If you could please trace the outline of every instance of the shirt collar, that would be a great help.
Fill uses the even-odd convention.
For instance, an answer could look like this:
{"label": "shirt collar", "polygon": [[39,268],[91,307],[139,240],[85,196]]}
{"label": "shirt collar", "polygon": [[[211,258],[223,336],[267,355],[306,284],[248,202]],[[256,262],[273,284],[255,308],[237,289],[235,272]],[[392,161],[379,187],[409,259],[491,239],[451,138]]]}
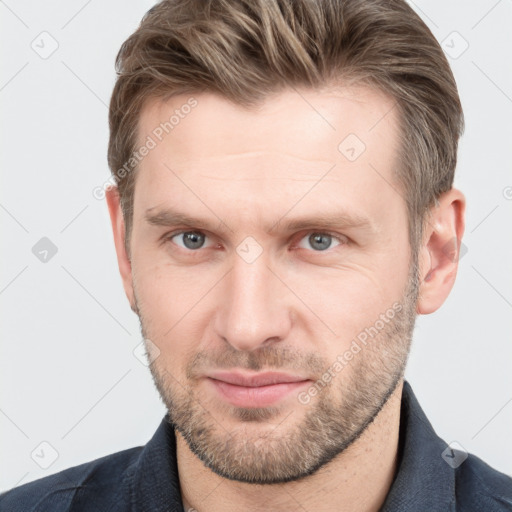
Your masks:
{"label": "shirt collar", "polygon": [[413,510],[424,510],[428,505],[428,510],[438,510],[449,511],[453,509],[455,496],[455,473],[442,457],[442,453],[447,447],[446,443],[438,437],[420,405],[409,383],[404,381],[402,394],[399,439],[398,463],[394,480],[380,512],[403,512]]}
{"label": "shirt collar", "polygon": [[[394,480],[380,512],[403,512],[413,510],[422,510],[428,504],[429,510],[452,510],[455,493],[455,481],[454,472],[441,456],[447,444],[438,437],[418,402],[409,383],[404,381],[402,395],[397,469]],[[132,498],[133,512],[182,512],[183,508],[179,482],[176,455],[176,441],[174,428],[166,415],[152,438],[144,448],[134,470],[132,489]]]}
{"label": "shirt collar", "polygon": [[183,512],[176,456],[176,439],[173,425],[166,414],[152,438],[144,447],[135,469],[132,490],[132,512]]}

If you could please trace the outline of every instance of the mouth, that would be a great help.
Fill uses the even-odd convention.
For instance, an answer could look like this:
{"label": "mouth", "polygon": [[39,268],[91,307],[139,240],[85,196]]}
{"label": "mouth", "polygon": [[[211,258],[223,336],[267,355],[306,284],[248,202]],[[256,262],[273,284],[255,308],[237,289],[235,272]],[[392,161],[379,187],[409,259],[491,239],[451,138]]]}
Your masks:
{"label": "mouth", "polygon": [[277,372],[267,372],[256,374],[250,374],[238,372],[213,372],[208,375],[206,379],[214,389],[220,398],[235,406],[253,408],[270,406],[290,395],[293,391],[297,391],[311,382],[308,378],[301,376]]}

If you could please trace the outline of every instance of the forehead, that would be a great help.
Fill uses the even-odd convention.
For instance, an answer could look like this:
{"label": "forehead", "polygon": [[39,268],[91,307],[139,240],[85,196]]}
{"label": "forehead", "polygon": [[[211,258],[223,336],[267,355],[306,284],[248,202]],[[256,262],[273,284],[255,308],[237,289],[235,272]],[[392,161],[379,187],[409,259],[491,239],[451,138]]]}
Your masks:
{"label": "forehead", "polygon": [[394,100],[379,91],[365,87],[339,87],[321,90],[290,89],[270,97],[257,108],[248,110],[212,93],[176,96],[166,101],[154,99],[148,102],[141,113],[138,135],[140,145],[150,138],[156,143],[140,163],[135,191],[135,210],[154,208],[172,201],[173,205],[196,205],[195,212],[208,213],[204,206],[211,203],[219,210],[229,206],[221,201],[227,197],[241,219],[244,211],[253,211],[263,216],[265,210],[285,210],[301,197],[300,207],[306,211],[309,205],[320,199],[327,205],[357,206],[376,217],[389,200],[395,202],[402,200],[393,183],[398,151],[398,113]]}
{"label": "forehead", "polygon": [[256,108],[247,109],[213,93],[204,93],[192,95],[177,95],[166,101],[151,99],[146,103],[141,113],[138,130],[139,143],[143,144],[145,136],[153,134],[160,146],[168,144],[173,146],[174,161],[219,157],[263,150],[267,152],[289,153],[300,158],[310,159],[315,153],[336,154],[340,151],[339,144],[348,134],[354,134],[365,146],[391,142],[398,127],[397,111],[394,100],[380,91],[365,86],[339,87],[332,86],[321,90],[301,89],[287,89],[271,96]]}

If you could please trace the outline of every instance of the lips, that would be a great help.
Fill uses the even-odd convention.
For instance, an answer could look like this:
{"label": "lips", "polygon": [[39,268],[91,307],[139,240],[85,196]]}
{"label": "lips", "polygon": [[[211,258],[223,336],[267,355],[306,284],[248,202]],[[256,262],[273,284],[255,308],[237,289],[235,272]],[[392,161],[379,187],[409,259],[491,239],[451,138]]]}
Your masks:
{"label": "lips", "polygon": [[300,376],[288,374],[280,372],[266,372],[253,375],[243,374],[239,372],[213,372],[208,375],[210,378],[231,384],[246,387],[257,387],[264,386],[287,383],[292,383],[309,380],[307,378]]}
{"label": "lips", "polygon": [[239,372],[211,372],[206,380],[213,389],[218,397],[234,406],[247,408],[266,407],[270,406],[289,396],[294,392],[298,392],[301,388],[310,384],[310,380],[302,376],[295,375],[278,372],[265,372],[257,374],[250,374]]}

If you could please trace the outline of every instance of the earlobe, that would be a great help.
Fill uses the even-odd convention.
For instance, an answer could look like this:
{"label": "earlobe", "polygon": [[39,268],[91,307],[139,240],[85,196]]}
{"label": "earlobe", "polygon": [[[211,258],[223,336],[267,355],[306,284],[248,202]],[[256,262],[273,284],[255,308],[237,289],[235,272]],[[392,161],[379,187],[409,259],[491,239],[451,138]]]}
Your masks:
{"label": "earlobe", "polygon": [[130,304],[131,309],[136,312],[133,288],[132,273],[132,268],[130,259],[126,251],[125,240],[125,224],[121,207],[119,193],[117,187],[110,187],[106,192],[106,199],[109,211],[113,233],[118,265],[122,280],[124,289]]}
{"label": "earlobe", "polygon": [[420,286],[417,310],[417,314],[429,314],[435,311],[444,303],[454,284],[457,272],[461,240],[464,232],[465,220],[465,196],[458,190],[453,188],[439,197],[439,204],[432,208],[428,223],[426,225],[423,243],[420,252]]}

